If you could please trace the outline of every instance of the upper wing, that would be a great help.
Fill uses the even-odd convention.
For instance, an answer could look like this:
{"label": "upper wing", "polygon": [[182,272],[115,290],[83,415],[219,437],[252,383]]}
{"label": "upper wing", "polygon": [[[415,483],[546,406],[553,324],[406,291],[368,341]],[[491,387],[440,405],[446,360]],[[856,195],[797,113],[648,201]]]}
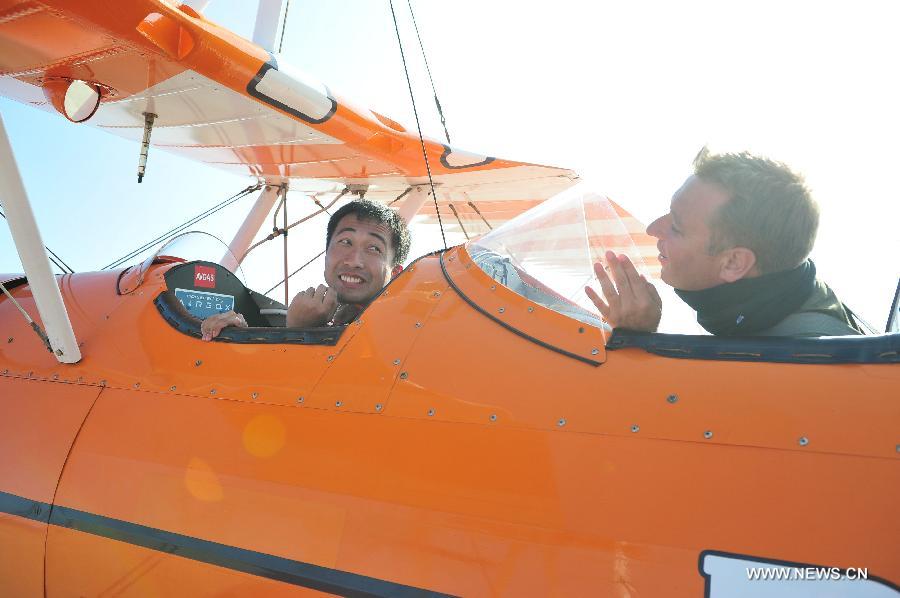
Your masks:
{"label": "upper wing", "polygon": [[[350,105],[320,83],[281,63],[261,48],[205,19],[186,5],[176,6],[165,0],[0,0],[0,94],[52,112],[61,105],[60,91],[70,79],[96,83],[102,90],[101,105],[87,123],[140,142],[147,112],[155,114],[151,145],[224,169],[274,181],[294,180],[291,188],[302,188],[314,181],[367,188],[366,196],[390,203],[412,186],[429,183],[419,138],[386,116]],[[573,171],[470,154],[426,138],[425,145],[444,224],[470,235],[487,231],[575,183],[577,176]],[[420,210],[419,220],[431,221],[437,215],[431,199]]]}

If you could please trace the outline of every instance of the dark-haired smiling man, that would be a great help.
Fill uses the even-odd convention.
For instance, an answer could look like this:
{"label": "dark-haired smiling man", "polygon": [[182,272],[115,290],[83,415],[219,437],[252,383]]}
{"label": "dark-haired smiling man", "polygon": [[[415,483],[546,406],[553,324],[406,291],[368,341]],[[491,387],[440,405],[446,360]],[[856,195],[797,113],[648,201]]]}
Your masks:
{"label": "dark-haired smiling man", "polygon": [[[353,321],[390,280],[401,272],[410,247],[410,234],[405,221],[393,210],[381,204],[365,200],[357,200],[345,204],[331,216],[327,228],[324,278],[326,283],[298,293],[289,306],[286,319],[286,326],[303,328],[346,324]],[[227,326],[247,327],[247,323],[241,315],[232,311],[211,316],[201,323],[202,340],[212,340]]]}

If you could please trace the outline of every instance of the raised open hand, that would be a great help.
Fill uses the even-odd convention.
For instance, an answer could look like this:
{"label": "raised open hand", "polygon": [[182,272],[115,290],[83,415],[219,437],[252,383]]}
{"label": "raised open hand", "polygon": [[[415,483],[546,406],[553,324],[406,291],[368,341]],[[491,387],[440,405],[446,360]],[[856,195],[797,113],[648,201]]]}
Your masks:
{"label": "raised open hand", "polygon": [[625,255],[617,255],[609,250],[606,254],[606,261],[609,267],[610,275],[605,270],[602,263],[595,263],[594,268],[606,301],[589,287],[585,287],[585,292],[598,309],[606,321],[614,328],[625,328],[641,331],[656,331],[661,317],[662,301],[654,286],[642,275],[638,272],[629,258]]}

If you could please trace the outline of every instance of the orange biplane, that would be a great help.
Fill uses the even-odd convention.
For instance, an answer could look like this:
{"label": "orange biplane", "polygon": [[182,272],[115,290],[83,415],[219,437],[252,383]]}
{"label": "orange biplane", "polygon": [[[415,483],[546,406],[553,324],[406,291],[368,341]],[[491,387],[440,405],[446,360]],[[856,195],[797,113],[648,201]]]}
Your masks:
{"label": "orange biplane", "polygon": [[[202,262],[179,238],[142,263],[114,271],[53,275],[4,132],[0,137],[0,196],[27,274],[0,275],[0,593],[5,596],[155,596],[336,594],[350,596],[831,596],[900,597],[900,334],[826,339],[738,339],[609,331],[582,295],[594,262],[607,248],[625,252],[653,273],[656,250],[637,221],[609,199],[578,188],[572,171],[475,155],[413,134],[386,116],[352,106],[263,49],[207,20],[193,6],[165,0],[0,0],[0,94],[133,139],[147,152],[154,146],[252,177],[261,195],[227,249]],[[319,185],[308,204],[315,215],[354,195],[389,203],[415,224],[436,222],[472,241],[415,259],[351,325],[308,329],[284,328],[284,305],[246,288],[235,271],[273,207],[302,182]],[[252,327],[226,330],[212,344],[200,341],[199,318],[231,307],[244,315]]]}

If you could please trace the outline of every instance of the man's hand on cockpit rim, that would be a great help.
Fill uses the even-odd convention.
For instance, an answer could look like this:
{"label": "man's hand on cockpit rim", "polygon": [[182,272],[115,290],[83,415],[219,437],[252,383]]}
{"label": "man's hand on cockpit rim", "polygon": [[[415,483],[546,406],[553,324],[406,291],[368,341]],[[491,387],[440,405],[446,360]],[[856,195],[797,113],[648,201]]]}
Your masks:
{"label": "man's hand on cockpit rim", "polygon": [[205,319],[201,323],[201,337],[203,341],[210,341],[220,333],[222,329],[229,326],[244,327],[249,327],[243,316],[233,311],[226,312],[215,314]]}
{"label": "man's hand on cockpit rim", "polygon": [[608,275],[603,265],[600,261],[593,266],[606,301],[589,287],[584,288],[586,293],[608,323],[614,328],[626,328],[634,330],[653,332],[657,330],[661,316],[661,299],[655,287],[640,274],[626,255],[618,255],[608,250],[606,257],[609,273]]}
{"label": "man's hand on cockpit rim", "polygon": [[303,328],[324,326],[333,318],[338,306],[337,295],[336,291],[323,284],[315,288],[311,287],[297,294],[291,302],[287,312],[286,325],[290,327],[299,327]]}

